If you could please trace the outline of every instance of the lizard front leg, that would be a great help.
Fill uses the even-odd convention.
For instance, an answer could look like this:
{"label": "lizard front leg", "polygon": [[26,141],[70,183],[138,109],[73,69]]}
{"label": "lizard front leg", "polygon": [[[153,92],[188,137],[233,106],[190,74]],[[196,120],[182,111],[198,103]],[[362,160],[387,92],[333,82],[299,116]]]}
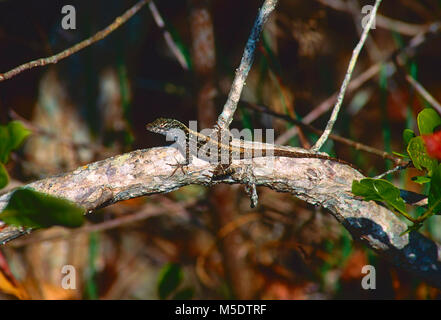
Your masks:
{"label": "lizard front leg", "polygon": [[180,162],[175,158],[175,159],[177,163],[173,164],[169,163],[166,164],[168,165],[175,168],[172,173],[169,177],[175,176],[174,175],[178,169],[185,175],[187,174],[186,170],[186,166],[187,168],[191,162],[191,160],[186,159],[184,163]]}
{"label": "lizard front leg", "polygon": [[175,157],[176,163],[172,164],[168,163],[166,164],[168,165],[175,168],[171,175],[168,177],[173,177],[177,170],[181,170],[182,174],[186,175],[187,174],[186,169],[190,164],[192,159],[191,160],[190,146],[187,138],[187,142],[184,143],[184,145],[180,144],[178,144],[178,148],[180,152],[184,155],[185,159],[184,162],[179,162]]}

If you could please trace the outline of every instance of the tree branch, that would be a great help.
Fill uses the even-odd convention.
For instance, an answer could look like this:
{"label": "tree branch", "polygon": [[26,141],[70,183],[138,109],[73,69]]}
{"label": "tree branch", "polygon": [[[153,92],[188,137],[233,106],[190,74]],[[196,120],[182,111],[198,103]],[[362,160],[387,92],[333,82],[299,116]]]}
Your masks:
{"label": "tree branch", "polygon": [[423,85],[422,85],[415,79],[410,75],[406,74],[405,78],[412,86],[429,104],[440,114],[441,114],[441,104],[425,89]]}
{"label": "tree branch", "polygon": [[[93,163],[79,168],[74,171],[34,182],[26,186],[48,194],[68,199],[83,207],[89,212],[123,200],[160,193],[166,193],[190,184],[212,185],[218,183],[229,183],[252,184],[269,187],[279,192],[288,192],[309,203],[327,208],[355,239],[361,241],[397,266],[418,275],[433,285],[441,288],[441,246],[417,232],[401,235],[408,227],[391,211],[373,201],[364,201],[354,196],[351,191],[352,180],[361,180],[364,176],[351,167],[336,162],[317,159],[263,157],[250,160],[251,164],[246,161],[233,161],[231,166],[237,172],[221,181],[211,182],[210,175],[216,168],[216,164],[211,164],[197,158],[193,159],[185,174],[179,170],[172,174],[175,170],[169,164],[181,161],[183,157],[179,151],[171,147],[163,147],[136,151]],[[276,5],[277,0],[265,0],[257,18],[248,42],[228,99],[218,120],[218,125],[224,129],[228,127],[235,111],[250,67],[252,63],[255,47],[264,23]],[[48,59],[41,59],[16,68],[6,75],[0,75],[0,81],[36,66],[57,62],[59,57],[65,57],[91,44],[82,42],[72,48]],[[33,230],[8,226],[2,224],[0,228],[0,243],[3,244]],[[12,193],[0,195],[0,212],[5,207]],[[142,0],[125,14],[127,19],[137,5],[137,10],[149,0]],[[116,19],[115,24],[122,23],[123,16]],[[262,147],[262,144],[247,142],[258,147]],[[301,148],[298,152],[307,152]]]}
{"label": "tree branch", "polygon": [[238,69],[236,69],[236,74],[226,102],[222,112],[218,118],[217,125],[220,129],[227,129],[231,123],[241,95],[243,87],[254,59],[254,55],[255,49],[265,22],[266,22],[269,16],[276,7],[278,0],[266,0],[259,11],[259,12],[248,40]]}
{"label": "tree branch", "polygon": [[23,64],[9,71],[4,73],[0,73],[0,82],[4,81],[13,77],[19,74],[24,71],[31,69],[35,67],[44,66],[50,64],[55,64],[59,61],[66,58],[83,49],[103,39],[118,28],[127,21],[133,16],[146,4],[151,0],[141,0],[122,15],[116,18],[115,21],[108,26],[91,37],[86,39],[67,49],[57,54],[52,56],[31,61]]}
{"label": "tree branch", "polygon": [[[403,57],[415,57],[418,48],[428,40],[431,39],[439,33],[441,29],[441,22],[434,22],[428,26],[425,30],[411,39],[405,47],[390,53],[386,58],[370,67],[350,82],[347,89],[347,93],[353,92],[379,73],[383,65],[388,68],[393,69],[388,76],[392,76],[395,72],[394,63],[389,61],[395,58],[398,62]],[[303,123],[309,124],[317,119],[331,108],[337,96],[338,92],[336,92],[311,110],[302,120]],[[297,127],[293,127],[285,132],[276,139],[275,144],[284,144],[297,134]]]}
{"label": "tree branch", "polygon": [[375,4],[370,15],[369,19],[367,23],[364,27],[362,34],[358,43],[354,49],[348,67],[344,80],[341,86],[340,91],[337,97],[337,101],[335,105],[330,118],[322,135],[316,142],[312,149],[313,150],[318,151],[324,144],[327,140],[330,134],[337,119],[344,97],[359,55],[367,38],[369,32],[374,21],[376,16],[377,10],[382,0],[376,0]]}
{"label": "tree branch", "polygon": [[[254,159],[251,166],[245,160],[233,161],[232,167],[238,172],[220,182],[246,184],[251,178],[256,185],[269,187],[280,192],[288,192],[312,205],[320,205],[328,209],[347,230],[351,233],[355,240],[361,241],[394,264],[421,277],[434,286],[441,287],[441,246],[416,232],[399,236],[408,227],[393,212],[374,202],[360,200],[351,193],[351,182],[365,177],[351,167],[334,162],[317,159],[283,158],[264,157]],[[183,160],[181,153],[173,147],[164,147],[136,151],[93,163],[79,168],[72,172],[34,182],[28,185],[36,190],[68,199],[86,208],[89,212],[122,200],[159,193],[165,193],[190,184],[212,185],[208,174],[217,166],[196,158],[189,165],[186,175],[179,171],[170,177],[174,169],[168,164]],[[0,242],[5,243],[32,230],[5,226],[0,231]],[[0,211],[4,208],[11,194],[0,195]]]}

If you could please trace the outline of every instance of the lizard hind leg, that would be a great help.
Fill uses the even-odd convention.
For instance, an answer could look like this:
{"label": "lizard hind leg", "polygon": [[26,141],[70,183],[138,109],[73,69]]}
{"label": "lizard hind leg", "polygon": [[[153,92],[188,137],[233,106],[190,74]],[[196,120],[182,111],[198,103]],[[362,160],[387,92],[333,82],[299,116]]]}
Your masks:
{"label": "lizard hind leg", "polygon": [[233,168],[228,165],[230,164],[218,164],[214,170],[213,169],[213,174],[211,178],[212,181],[222,180],[223,179],[234,174],[236,172]]}

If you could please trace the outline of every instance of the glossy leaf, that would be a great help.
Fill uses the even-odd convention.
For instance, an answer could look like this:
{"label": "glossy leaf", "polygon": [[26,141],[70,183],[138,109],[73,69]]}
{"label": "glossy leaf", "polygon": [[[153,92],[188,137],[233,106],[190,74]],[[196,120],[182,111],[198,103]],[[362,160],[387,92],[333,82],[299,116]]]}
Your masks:
{"label": "glossy leaf", "polygon": [[0,162],[5,163],[8,161],[9,156],[10,152],[16,149],[21,145],[24,140],[31,132],[23,126],[21,122],[17,121],[13,121],[8,123],[8,125],[4,126],[0,126]]}
{"label": "glossy leaf", "polygon": [[423,135],[432,134],[437,127],[441,126],[441,118],[437,112],[434,109],[430,108],[425,108],[418,114],[417,121],[419,130],[421,135]]}
{"label": "glossy leaf", "polygon": [[171,293],[175,291],[182,281],[183,277],[183,273],[181,267],[176,264],[171,263],[163,267],[160,273],[158,283],[158,294],[160,299],[165,299],[171,295]]}
{"label": "glossy leaf", "polygon": [[9,182],[9,177],[7,172],[6,169],[2,163],[0,163],[0,189],[4,188]]}
{"label": "glossy leaf", "polygon": [[0,214],[0,219],[6,223],[11,225],[35,228],[46,228],[57,225],[74,228],[82,225],[84,221],[84,209],[78,206],[74,203],[65,199],[59,198],[49,195],[27,188],[23,188],[14,191],[7,205]]}
{"label": "glossy leaf", "polygon": [[435,215],[441,212],[441,165],[440,165],[434,170],[433,175],[431,181],[429,193],[428,202],[429,207]]}
{"label": "glossy leaf", "polygon": [[400,197],[400,190],[389,182],[382,179],[377,179],[368,178],[358,181],[353,181],[352,187],[352,191],[355,195],[364,197],[366,201],[370,200],[386,202],[390,206],[394,208],[405,215],[407,215],[406,208],[404,200]]}
{"label": "glossy leaf", "polygon": [[410,129],[405,129],[403,132],[403,139],[405,147],[407,148],[407,146],[412,138],[416,136],[414,132]]}
{"label": "glossy leaf", "polygon": [[24,126],[20,121],[11,121],[13,122],[9,122],[8,126],[10,138],[9,145],[10,149],[13,150],[17,149],[31,132],[26,128]]}
{"label": "glossy leaf", "polygon": [[411,179],[412,181],[419,184],[423,184],[427,183],[431,181],[431,178],[424,176],[416,176]]}
{"label": "glossy leaf", "polygon": [[393,151],[392,153],[397,156],[407,159],[410,157],[406,154],[404,154],[397,152]]}
{"label": "glossy leaf", "polygon": [[411,139],[407,148],[408,153],[415,167],[420,170],[427,169],[429,176],[431,176],[434,168],[437,166],[437,160],[430,158],[427,152],[422,138],[419,136]]}

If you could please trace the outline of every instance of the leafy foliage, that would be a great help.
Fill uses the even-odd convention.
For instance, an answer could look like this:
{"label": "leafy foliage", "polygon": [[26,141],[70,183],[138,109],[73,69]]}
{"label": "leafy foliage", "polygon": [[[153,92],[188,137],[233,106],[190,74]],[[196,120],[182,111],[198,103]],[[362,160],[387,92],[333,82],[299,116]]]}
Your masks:
{"label": "leafy foliage", "polygon": [[431,182],[428,199],[429,207],[433,212],[433,213],[438,214],[441,212],[441,165],[437,165],[439,166],[434,170],[434,173],[432,177]]}
{"label": "leafy foliage", "polygon": [[430,182],[432,180],[428,177],[424,176],[416,176],[418,177],[413,177],[412,180],[413,181],[416,183],[421,184],[425,184]]}
{"label": "leafy foliage", "polygon": [[159,298],[163,300],[169,298],[176,300],[184,300],[191,299],[194,294],[194,290],[191,288],[185,288],[178,290],[178,288],[182,282],[183,278],[183,272],[181,267],[177,264],[169,263],[161,270],[158,281],[158,294]]}
{"label": "leafy foliage", "polygon": [[437,159],[441,159],[441,131],[437,132],[435,131],[441,127],[441,118],[436,111],[430,108],[426,108],[419,113],[417,118],[418,128],[421,136],[416,136],[414,132],[409,129],[405,129],[403,133],[403,139],[407,154],[416,168],[425,172],[427,175],[415,177],[413,181],[420,184],[429,184],[428,203],[428,209],[418,217],[414,218],[407,213],[406,206],[404,200],[400,195],[400,189],[396,187],[389,182],[381,179],[373,179],[369,178],[358,181],[353,181],[352,187],[352,191],[355,195],[362,196],[366,201],[371,200],[384,202],[388,206],[394,209],[413,223],[404,234],[413,230],[418,230],[422,225],[424,221],[433,215],[441,213],[441,165]]}
{"label": "leafy foliage", "polygon": [[0,126],[0,189],[5,187],[9,183],[9,178],[6,170],[4,166],[8,161],[11,151],[15,150],[21,145],[24,140],[30,133],[30,131],[24,127],[22,123],[18,121],[13,121],[4,126]]}
{"label": "leafy foliage", "polygon": [[0,189],[4,188],[9,182],[9,177],[7,172],[6,169],[2,163],[0,163]]}
{"label": "leafy foliage", "polygon": [[8,161],[10,152],[17,149],[28,135],[30,134],[30,131],[24,127],[22,123],[18,121],[13,121],[4,126],[0,126],[0,160],[4,165]]}
{"label": "leafy foliage", "polygon": [[431,176],[435,167],[437,166],[437,160],[431,158],[428,154],[425,147],[424,142],[421,136],[419,136],[411,139],[407,147],[407,151],[416,169],[422,170],[426,169],[428,171],[428,175]]}
{"label": "leafy foliage", "polygon": [[403,140],[406,147],[409,144],[410,140],[416,136],[414,132],[413,131],[409,129],[405,129],[403,132]]}
{"label": "leafy foliage", "polygon": [[172,292],[176,290],[181,283],[183,278],[183,273],[181,268],[179,265],[170,263],[166,265],[161,271],[159,276],[158,285],[158,294],[160,299],[165,299],[170,296]]}
{"label": "leafy foliage", "polygon": [[81,226],[84,221],[84,209],[78,206],[72,202],[65,199],[59,198],[49,195],[27,188],[21,188],[14,191],[7,205],[0,214],[0,219],[8,224],[18,226],[22,226],[34,228],[47,228],[56,225],[73,228]]}
{"label": "leafy foliage", "polygon": [[433,133],[435,129],[441,126],[441,118],[435,110],[431,108],[426,108],[421,111],[418,115],[417,120],[419,130],[421,135],[425,135]]}
{"label": "leafy foliage", "polygon": [[390,206],[402,213],[406,215],[406,208],[404,200],[400,197],[400,190],[388,181],[381,179],[375,179],[367,178],[360,181],[353,181],[352,190],[353,193],[360,196],[363,196],[366,201],[372,200],[377,201],[384,201]]}
{"label": "leafy foliage", "polygon": [[[68,200],[59,198],[29,189],[22,188],[15,191],[11,196],[7,205],[0,214],[0,219],[6,223],[11,225],[35,228],[46,228],[54,225],[58,225],[68,227],[78,227],[82,225],[84,221],[84,210]],[[4,126],[0,126],[0,189],[6,186],[9,182],[9,178],[4,164],[9,160],[10,153],[20,147],[24,140],[28,137],[31,132],[19,121],[13,121]]]}

